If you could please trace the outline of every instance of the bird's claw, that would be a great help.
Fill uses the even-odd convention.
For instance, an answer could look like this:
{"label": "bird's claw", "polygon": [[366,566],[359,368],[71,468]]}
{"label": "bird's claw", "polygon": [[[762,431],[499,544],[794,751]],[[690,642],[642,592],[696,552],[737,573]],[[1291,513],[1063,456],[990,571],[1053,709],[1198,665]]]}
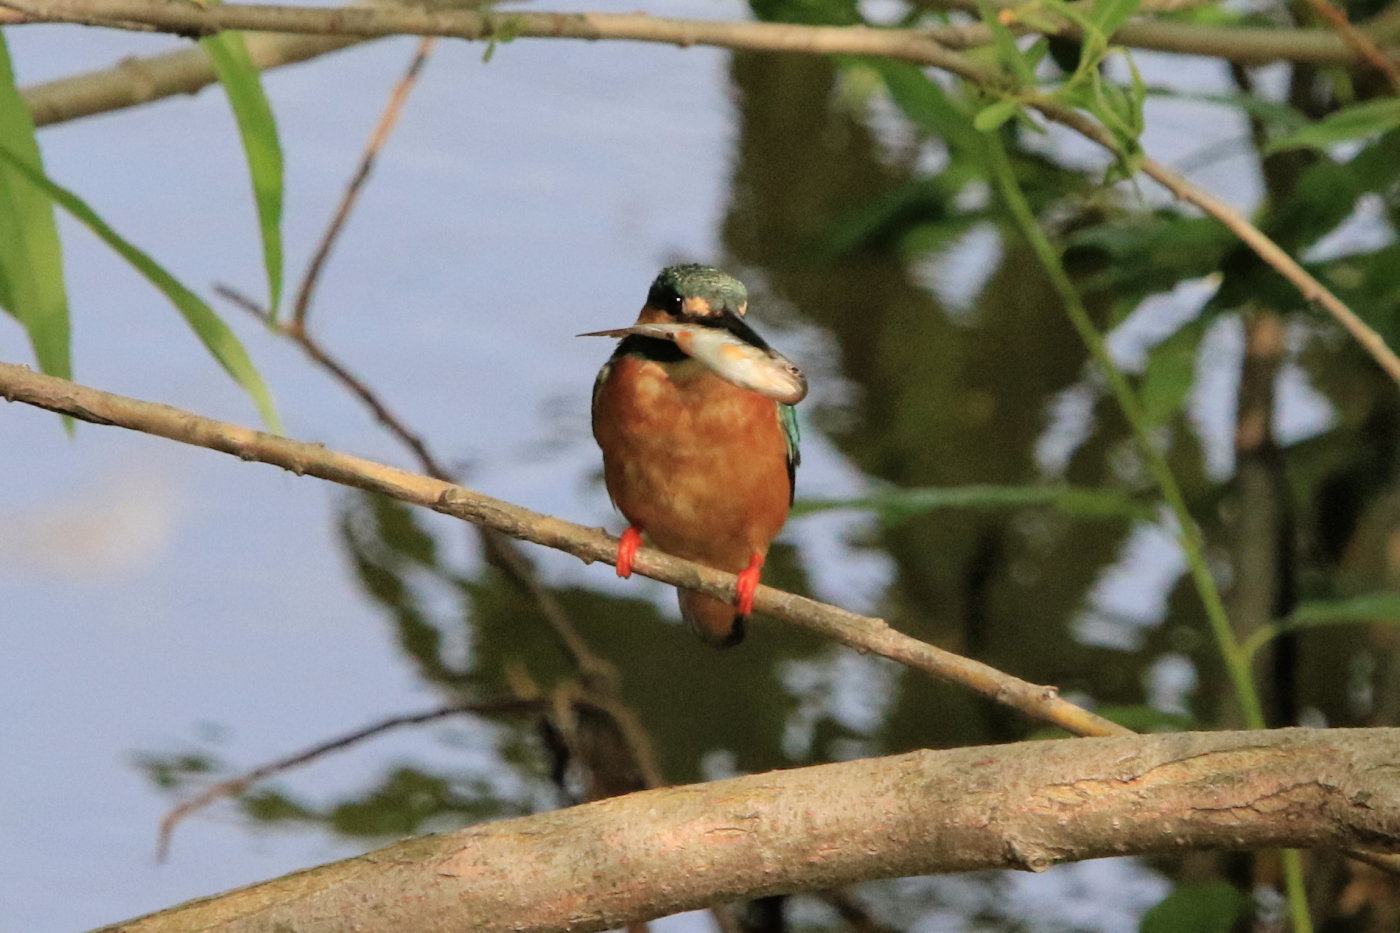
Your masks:
{"label": "bird's claw", "polygon": [[617,553],[616,566],[616,574],[622,578],[629,578],[632,572],[632,564],[641,542],[641,531],[635,526],[630,526],[623,534],[620,539]]}
{"label": "bird's claw", "polygon": [[754,554],[748,567],[738,574],[736,586],[736,610],[739,615],[746,617],[752,613],[756,591],[760,581],[761,572],[764,562],[762,555]]}

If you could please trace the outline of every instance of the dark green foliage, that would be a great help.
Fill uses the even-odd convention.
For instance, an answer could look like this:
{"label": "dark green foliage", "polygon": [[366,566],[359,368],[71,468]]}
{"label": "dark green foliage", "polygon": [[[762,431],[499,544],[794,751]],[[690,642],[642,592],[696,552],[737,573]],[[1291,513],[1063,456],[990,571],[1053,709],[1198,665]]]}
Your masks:
{"label": "dark green foliage", "polygon": [[1248,897],[1225,881],[1204,881],[1179,885],[1168,898],[1156,905],[1144,916],[1140,929],[1141,933],[1230,933],[1238,919],[1244,917],[1251,906]]}

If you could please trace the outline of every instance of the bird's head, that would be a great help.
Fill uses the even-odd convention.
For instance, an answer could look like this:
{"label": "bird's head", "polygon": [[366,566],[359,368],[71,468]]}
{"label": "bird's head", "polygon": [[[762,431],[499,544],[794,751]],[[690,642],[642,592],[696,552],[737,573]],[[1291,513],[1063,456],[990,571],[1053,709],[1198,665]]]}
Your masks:
{"label": "bird's head", "polygon": [[663,268],[650,287],[646,302],[636,323],[681,323],[712,327],[727,330],[746,342],[765,350],[769,349],[767,343],[743,320],[748,308],[747,290],[739,280],[715,268],[700,264],[684,264]]}

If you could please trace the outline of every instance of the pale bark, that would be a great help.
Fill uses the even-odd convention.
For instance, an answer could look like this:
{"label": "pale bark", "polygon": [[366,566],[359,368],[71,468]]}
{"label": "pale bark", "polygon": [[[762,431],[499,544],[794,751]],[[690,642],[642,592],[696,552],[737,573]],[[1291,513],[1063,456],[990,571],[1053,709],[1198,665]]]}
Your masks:
{"label": "pale bark", "polygon": [[719,903],[785,892],[816,891],[876,878],[1006,868],[1042,870],[1056,863],[1103,857],[1210,849],[1369,847],[1400,850],[1400,729],[1291,731],[1199,733],[1053,741],[911,753],[643,792],[543,814],[413,840],[107,928],[135,933],[250,933],[284,929],[305,933],[417,931],[590,931]]}
{"label": "pale bark", "polygon": [[[1007,86],[1006,78],[940,42],[930,30],[813,26],[793,24],[662,19],[640,14],[569,13],[511,13],[414,7],[321,9],[245,4],[205,4],[151,0],[0,0],[0,6],[22,21],[102,22],[117,28],[132,26],[197,36],[233,29],[326,34],[367,37],[397,34],[415,34],[504,42],[520,37],[634,41],[811,54],[879,56],[939,68],[996,93],[1014,91],[1024,104],[1116,154],[1120,146],[1096,120],[1049,95]],[[1364,348],[1391,378],[1400,383],[1400,358],[1386,344],[1382,336],[1239,211],[1155,160],[1143,157],[1140,170],[1174,194],[1216,218],[1297,289],[1303,300],[1326,311]],[[1326,37],[1352,53],[1334,33]],[[1396,26],[1387,18],[1384,29]]]}
{"label": "pale bark", "polygon": [[[168,406],[107,393],[11,364],[0,363],[0,396],[96,424],[118,426],[284,468],[289,471],[379,493],[415,505],[426,507],[520,539],[564,551],[587,561],[615,562],[618,541],[604,532],[532,511],[451,483],[302,442],[203,417]],[[973,690],[1078,735],[1116,735],[1130,731],[1061,698],[1055,688],[1031,684],[976,661],[943,650],[896,631],[883,621],[761,585],[753,605],[760,613],[803,627],[862,652],[874,653]],[[633,564],[635,573],[728,600],[734,599],[736,576],[643,547]]]}
{"label": "pale bark", "polygon": [[[181,94],[192,94],[218,81],[208,57],[201,48],[191,48],[142,58],[128,58],[111,67],[22,88],[22,95],[32,114],[35,124],[40,127],[146,103]],[[249,35],[246,40],[251,60],[258,68],[267,69],[300,62],[366,41],[358,37],[260,33]]]}

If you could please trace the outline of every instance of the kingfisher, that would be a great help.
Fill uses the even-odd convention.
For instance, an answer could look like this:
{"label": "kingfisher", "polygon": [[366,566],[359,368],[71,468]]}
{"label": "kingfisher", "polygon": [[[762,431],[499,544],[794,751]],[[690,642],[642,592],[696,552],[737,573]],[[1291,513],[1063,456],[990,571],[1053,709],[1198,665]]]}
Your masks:
{"label": "kingfisher", "polygon": [[[735,604],[688,590],[677,590],[682,617],[702,640],[718,648],[742,642],[769,546],[785,523],[794,495],[795,472],[800,460],[798,427],[794,408],[730,381],[670,340],[633,333],[624,337],[597,376],[592,395],[592,430],[603,456],[605,481],[611,500],[630,524],[619,541],[615,571],[628,578],[643,535],[665,552],[738,575]],[[664,267],[651,284],[636,324],[681,324],[724,331],[745,345],[768,353],[798,374],[747,324],[748,292],[739,280],[705,264],[687,264]]]}

